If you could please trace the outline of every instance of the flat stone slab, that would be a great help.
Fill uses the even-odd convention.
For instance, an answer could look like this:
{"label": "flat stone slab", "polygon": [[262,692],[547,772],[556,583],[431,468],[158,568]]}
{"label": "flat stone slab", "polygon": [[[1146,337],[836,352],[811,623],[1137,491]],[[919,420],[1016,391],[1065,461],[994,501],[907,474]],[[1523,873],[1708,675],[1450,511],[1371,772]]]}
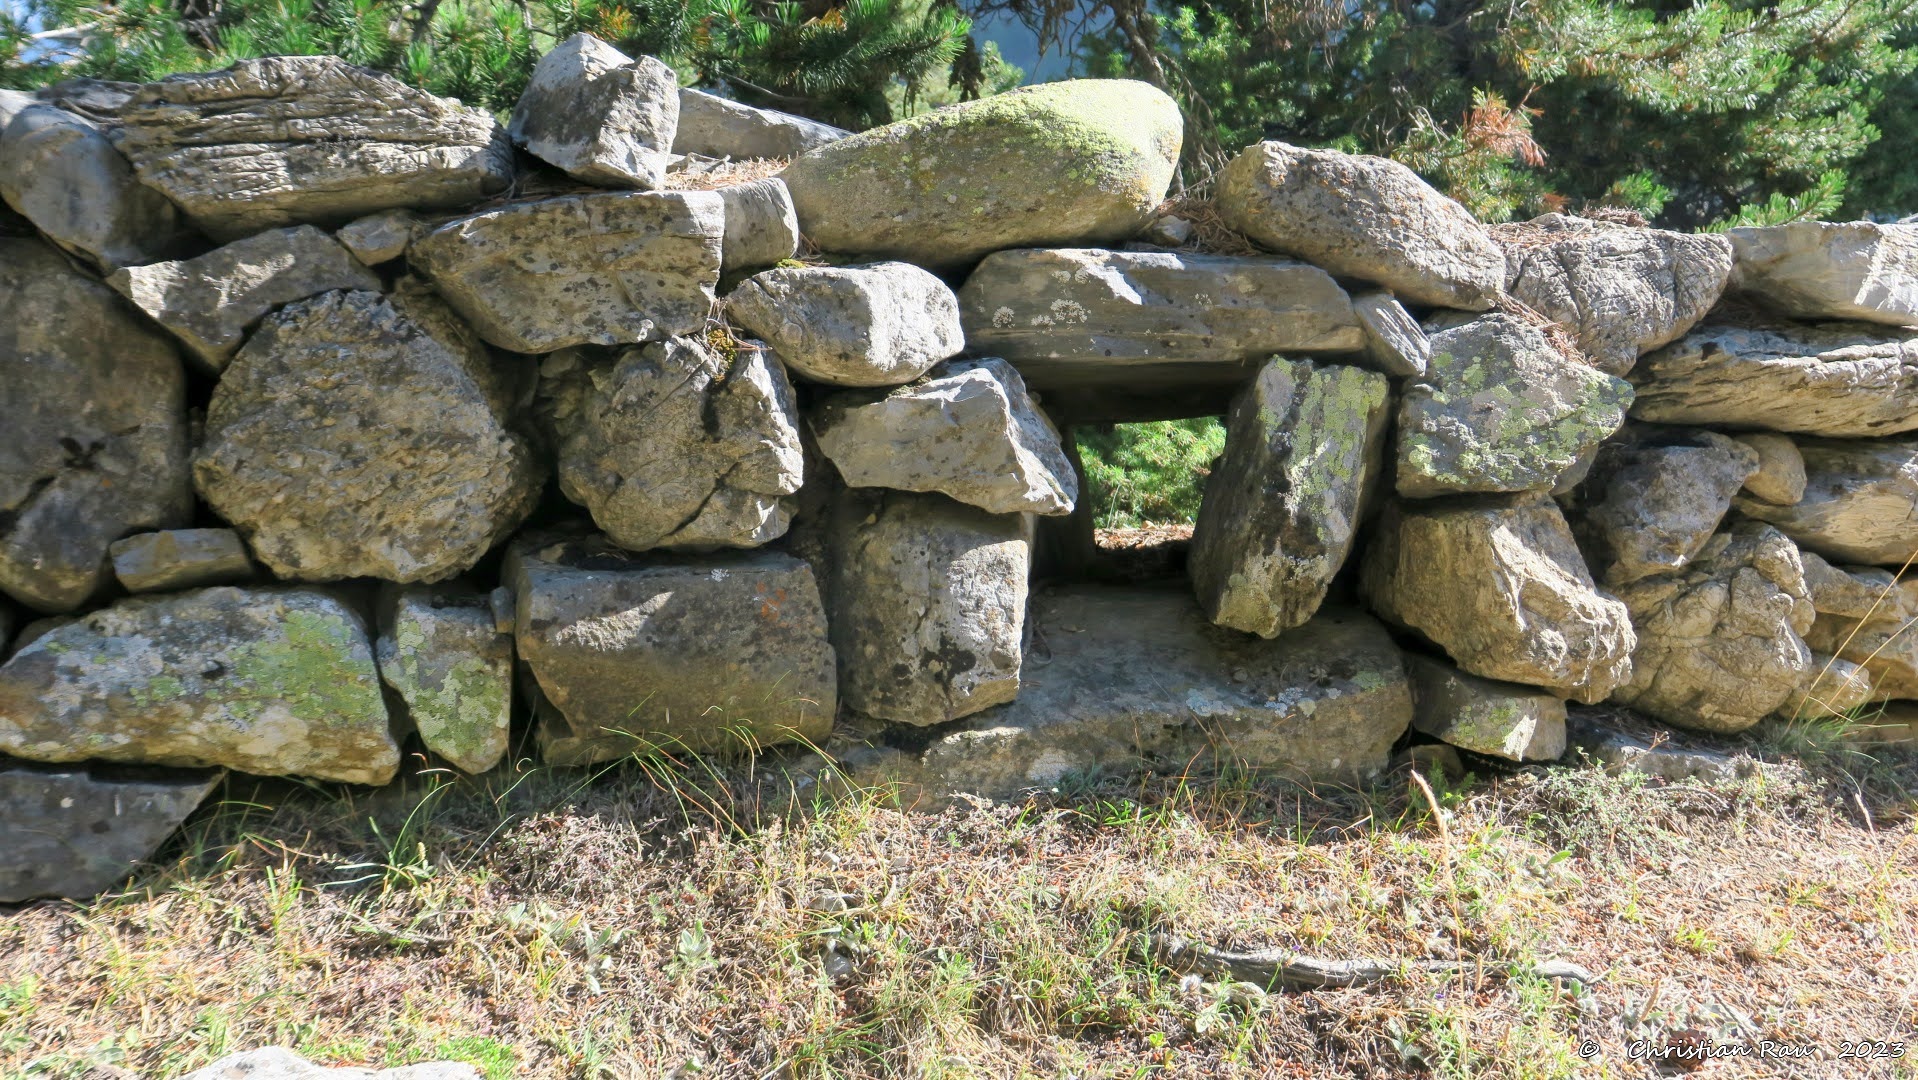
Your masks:
{"label": "flat stone slab", "polygon": [[115,886],[151,855],[218,784],[223,773],[76,769],[9,764],[0,766],[0,831],[8,839],[0,847],[0,903],[17,903],[36,898],[86,899]]}
{"label": "flat stone slab", "polygon": [[792,158],[853,134],[840,128],[776,110],[758,108],[689,87],[680,88],[678,121],[671,149],[673,153],[740,160]]}
{"label": "flat stone slab", "polygon": [[1555,760],[1565,753],[1567,707],[1562,699],[1535,688],[1483,679],[1469,674],[1444,661],[1409,652],[1404,659],[1412,687],[1414,705],[1413,728],[1461,749],[1520,762]]}
{"label": "flat stone slab", "polygon": [[1646,356],[1631,375],[1638,393],[1631,412],[1636,418],[1660,423],[1720,425],[1836,437],[1869,437],[1918,430],[1918,333],[1852,322],[1761,327],[1709,324]]}
{"label": "flat stone slab", "polygon": [[114,542],[109,549],[115,574],[122,586],[132,593],[172,591],[216,585],[245,583],[259,575],[240,536],[230,528],[168,530],[142,533]]}
{"label": "flat stone slab", "polygon": [[1806,481],[1803,497],[1792,506],[1780,506],[1742,495],[1734,500],[1735,508],[1750,517],[1773,524],[1802,547],[1839,562],[1896,567],[1904,565],[1918,549],[1918,486],[1918,438],[1867,440],[1800,439],[1797,444],[1804,461]]}
{"label": "flat stone slab", "polygon": [[1918,325],[1918,224],[1882,224],[1866,221],[1840,223],[1804,221],[1775,226],[1733,228],[1725,232],[1735,251],[1734,286],[1757,297],[1767,308],[1791,317],[1807,319],[1855,319],[1895,325]]}

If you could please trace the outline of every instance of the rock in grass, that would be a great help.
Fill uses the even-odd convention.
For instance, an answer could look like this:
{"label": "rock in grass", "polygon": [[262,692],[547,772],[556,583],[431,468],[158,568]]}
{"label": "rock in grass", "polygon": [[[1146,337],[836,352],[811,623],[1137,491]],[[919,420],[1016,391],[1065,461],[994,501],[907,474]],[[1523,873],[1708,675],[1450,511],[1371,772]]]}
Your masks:
{"label": "rock in grass", "polygon": [[1918,429],[1918,334],[1854,322],[1763,327],[1710,324],[1647,356],[1633,375],[1638,391],[1632,415],[1653,422],[1722,425],[1837,437],[1876,437]]}
{"label": "rock in grass", "polygon": [[105,270],[165,258],[183,229],[176,209],[162,194],[137,182],[130,164],[101,129],[85,118],[47,104],[28,104],[8,120],[0,120],[0,197],[55,244]]}
{"label": "rock in grass", "polygon": [[138,865],[149,858],[220,781],[222,773],[75,769],[10,764],[0,765],[0,829],[8,838],[0,848],[0,903],[18,903],[37,898],[87,899],[122,882]]}
{"label": "rock in grass", "polygon": [[1766,432],[1755,432],[1733,436],[1758,456],[1758,470],[1746,479],[1743,491],[1763,502],[1785,506],[1794,505],[1803,499],[1807,482],[1803,457],[1794,442],[1787,436]]}
{"label": "rock in grass", "polygon": [[914,380],[935,364],[957,354],[965,345],[955,295],[936,276],[902,261],[846,267],[782,267],[765,271],[745,281],[727,297],[727,309],[738,324],[767,342],[792,369],[805,378],[834,385],[856,387],[895,386]]}
{"label": "rock in grass", "polygon": [[1610,587],[1684,568],[1709,542],[1743,485],[1758,467],[1758,454],[1729,437],[1700,429],[1646,427],[1635,429],[1632,437],[1603,446],[1583,487],[1588,506],[1576,529],[1596,576]]}
{"label": "rock in grass", "polygon": [[359,615],[327,593],[316,589],[216,587],[182,593],[130,598],[51,630],[22,648],[0,668],[0,752],[29,760],[58,763],[88,760],[197,767],[226,767],[261,775],[291,775],[363,784],[384,784],[395,775],[398,761],[369,640]]}
{"label": "rock in grass", "polygon": [[1801,683],[1785,700],[1774,715],[1789,721],[1823,719],[1849,715],[1864,707],[1878,696],[1870,671],[1861,665],[1826,654],[1814,651],[1811,655],[1811,663]]}
{"label": "rock in grass", "polygon": [[1733,505],[1747,516],[1771,523],[1803,547],[1837,561],[1888,566],[1903,566],[1918,549],[1918,472],[1918,438],[1876,440],[1798,440],[1807,478],[1803,498],[1791,506],[1780,506],[1740,495]]}
{"label": "rock in grass", "polygon": [[480,1080],[481,1072],[469,1063],[447,1061],[430,1062],[389,1069],[345,1068],[324,1068],[310,1063],[285,1047],[268,1047],[225,1057],[204,1068],[185,1075],[179,1080]]}
{"label": "rock in grass", "polygon": [[792,158],[852,134],[842,129],[776,110],[758,108],[685,86],[679,90],[679,116],[672,147],[672,153],[739,160]]}
{"label": "rock in grass", "polygon": [[510,634],[497,631],[489,594],[476,589],[445,585],[389,587],[381,595],[375,653],[382,681],[404,702],[407,715],[428,749],[471,775],[486,772],[499,763],[507,749],[510,727],[514,654]]}
{"label": "rock in grass", "polygon": [[1445,661],[1408,652],[1404,658],[1411,685],[1414,708],[1411,726],[1454,747],[1519,762],[1555,760],[1565,752],[1567,709],[1563,700],[1539,689],[1484,679],[1465,673]]}
{"label": "rock in grass", "polygon": [[1734,228],[1725,233],[1736,253],[1734,284],[1780,314],[1803,319],[1855,319],[1895,325],[1918,325],[1918,225],[1804,221],[1775,226]]}
{"label": "rock in grass", "polygon": [[581,181],[599,186],[650,190],[662,186],[678,121],[680,94],[676,75],[667,65],[648,55],[633,59],[588,33],[575,33],[548,51],[538,62],[513,111],[508,131],[516,144]]}
{"label": "rock in grass", "polygon": [[108,548],[115,574],[122,586],[132,593],[173,591],[217,585],[246,583],[258,574],[238,533],[229,528],[167,530],[141,533],[116,541]]}

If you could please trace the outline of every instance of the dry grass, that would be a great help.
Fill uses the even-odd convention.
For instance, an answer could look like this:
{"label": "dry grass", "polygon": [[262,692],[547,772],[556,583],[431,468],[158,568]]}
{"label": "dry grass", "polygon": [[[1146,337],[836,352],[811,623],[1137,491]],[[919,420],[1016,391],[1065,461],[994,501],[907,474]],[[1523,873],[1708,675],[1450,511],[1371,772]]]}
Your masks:
{"label": "dry grass", "polygon": [[[245,1046],[285,1042],[326,1063],[392,1064],[455,1056],[502,1077],[1135,1077],[1563,1077],[1651,1075],[1624,1057],[1628,1037],[1670,1041],[1687,1029],[1820,1045],[1828,1057],[1807,1063],[1716,1062],[1697,1075],[1912,1076],[1911,1058],[1833,1061],[1842,1038],[1912,1039],[1918,995],[1918,847],[1912,816],[1918,761],[1841,773],[1823,756],[1826,784],[1754,780],[1739,788],[1652,788],[1589,769],[1537,770],[1436,792],[1443,828],[1401,772],[1370,792],[1316,792],[1233,783],[1082,784],[1020,804],[900,811],[872,792],[833,798],[760,772],[692,778],[653,760],[598,775],[541,770],[451,783],[429,771],[376,794],[237,782],[129,892],[88,904],[43,903],[0,916],[0,1076],[170,1075]],[[1169,930],[1221,946],[1287,946],[1323,956],[1486,958],[1485,970],[1461,977],[1414,975],[1378,989],[1288,993],[1179,977],[1138,952],[1144,930]],[[1541,959],[1569,960],[1608,974],[1591,992],[1494,970]]]}

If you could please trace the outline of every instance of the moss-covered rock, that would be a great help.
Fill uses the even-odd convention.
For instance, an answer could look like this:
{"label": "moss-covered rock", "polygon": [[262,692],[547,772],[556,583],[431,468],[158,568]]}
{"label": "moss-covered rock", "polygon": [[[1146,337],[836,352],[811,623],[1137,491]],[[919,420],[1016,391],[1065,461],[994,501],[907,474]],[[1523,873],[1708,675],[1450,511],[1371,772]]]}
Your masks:
{"label": "moss-covered rock", "polygon": [[468,773],[482,773],[494,767],[506,752],[510,724],[513,666],[511,634],[499,632],[487,592],[451,585],[390,588],[381,595],[376,653],[381,679],[398,694],[427,748]]}

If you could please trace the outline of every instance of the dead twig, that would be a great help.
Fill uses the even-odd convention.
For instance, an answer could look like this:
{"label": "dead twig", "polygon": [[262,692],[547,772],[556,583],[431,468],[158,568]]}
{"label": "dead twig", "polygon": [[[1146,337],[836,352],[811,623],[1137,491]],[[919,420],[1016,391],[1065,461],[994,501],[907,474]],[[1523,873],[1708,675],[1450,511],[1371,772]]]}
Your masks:
{"label": "dead twig", "polygon": [[1279,948],[1242,952],[1217,949],[1170,934],[1150,933],[1147,937],[1149,955],[1172,969],[1191,973],[1223,975],[1267,988],[1280,987],[1296,990],[1369,987],[1395,979],[1408,972],[1454,974],[1485,969],[1508,977],[1525,974],[1592,985],[1601,978],[1572,962],[1550,961],[1534,964],[1512,961],[1393,960],[1374,958],[1343,960],[1318,958]]}

